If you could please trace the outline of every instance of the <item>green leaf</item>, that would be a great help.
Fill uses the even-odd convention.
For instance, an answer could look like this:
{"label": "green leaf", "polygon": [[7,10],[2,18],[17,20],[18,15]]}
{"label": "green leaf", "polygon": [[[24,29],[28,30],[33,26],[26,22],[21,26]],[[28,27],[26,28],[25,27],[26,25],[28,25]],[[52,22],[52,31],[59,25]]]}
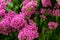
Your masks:
{"label": "green leaf", "polygon": [[16,12],[18,12],[19,6],[17,5],[12,9]]}
{"label": "green leaf", "polygon": [[8,3],[7,7],[12,8],[14,4],[12,3],[14,2],[9,2],[11,3]]}
{"label": "green leaf", "polygon": [[5,9],[7,12],[11,10],[9,7],[6,7]]}
{"label": "green leaf", "polygon": [[18,4],[19,0],[13,0],[14,5],[15,4]]}
{"label": "green leaf", "polygon": [[20,4],[20,9],[22,6],[22,4]]}

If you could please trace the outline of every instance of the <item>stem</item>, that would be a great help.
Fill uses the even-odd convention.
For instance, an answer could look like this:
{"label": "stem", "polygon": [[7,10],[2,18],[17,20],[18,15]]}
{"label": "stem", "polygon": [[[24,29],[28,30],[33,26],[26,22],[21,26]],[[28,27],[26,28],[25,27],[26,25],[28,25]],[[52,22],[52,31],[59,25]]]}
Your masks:
{"label": "stem", "polygon": [[58,17],[56,15],[56,20],[58,23]]}
{"label": "stem", "polygon": [[41,17],[40,21],[40,25],[42,25],[43,19]]}
{"label": "stem", "polygon": [[47,39],[45,40],[49,40],[49,32],[47,35]]}
{"label": "stem", "polygon": [[42,40],[45,40],[45,32],[44,34],[45,30],[44,25],[42,28]]}

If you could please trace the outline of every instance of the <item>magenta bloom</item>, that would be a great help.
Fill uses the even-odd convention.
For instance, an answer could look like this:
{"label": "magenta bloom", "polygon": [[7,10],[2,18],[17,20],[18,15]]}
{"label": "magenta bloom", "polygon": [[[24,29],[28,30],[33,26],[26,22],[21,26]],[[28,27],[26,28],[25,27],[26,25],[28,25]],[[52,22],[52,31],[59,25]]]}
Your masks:
{"label": "magenta bloom", "polygon": [[29,18],[29,26],[28,24],[26,25],[25,26],[22,30],[19,31],[18,38],[20,40],[32,40],[36,38],[38,38],[38,31],[37,33],[38,28],[37,28],[35,23],[31,20]]}
{"label": "magenta bloom", "polygon": [[44,7],[51,6],[51,0],[41,0],[42,4]]}
{"label": "magenta bloom", "polygon": [[18,15],[17,15],[13,18],[12,18],[10,26],[11,24],[12,28],[17,29],[21,29],[26,23],[26,22],[22,16]]}
{"label": "magenta bloom", "polygon": [[[19,32],[18,37],[18,39],[21,40],[33,40],[33,39],[38,37],[38,32],[33,30],[33,31],[26,28],[24,28]],[[29,26],[28,25],[28,27],[29,27]]]}
{"label": "magenta bloom", "polygon": [[54,10],[52,11],[54,12],[52,12],[54,16],[60,16],[60,10],[58,9]]}
{"label": "magenta bloom", "polygon": [[60,0],[57,0],[59,7],[60,5]]}
{"label": "magenta bloom", "polygon": [[49,22],[48,25],[49,29],[56,29],[58,25],[58,23],[54,22]]}
{"label": "magenta bloom", "polygon": [[6,2],[4,0],[0,0],[0,3]]}
{"label": "magenta bloom", "polygon": [[21,18],[26,18],[26,17],[25,13],[21,12],[20,13],[19,15],[23,17]]}
{"label": "magenta bloom", "polygon": [[0,11],[0,17],[4,16],[5,15],[5,11],[6,10],[2,9]]}
{"label": "magenta bloom", "polygon": [[24,5],[22,6],[26,6],[31,0],[24,0],[22,4]]}
{"label": "magenta bloom", "polygon": [[26,25],[25,28],[33,31],[37,31],[39,29],[35,26],[37,25],[32,23],[30,25]]}
{"label": "magenta bloom", "polygon": [[22,30],[24,31],[19,32],[18,36],[18,40],[33,40],[32,35],[33,37],[32,31],[31,31],[27,29]]}
{"label": "magenta bloom", "polygon": [[0,9],[5,9],[6,5],[5,1],[4,3],[1,3],[0,5]]}
{"label": "magenta bloom", "polygon": [[36,10],[37,2],[36,1],[32,1],[30,2],[25,6],[22,7],[21,11],[27,15],[27,16],[31,16],[35,11]]}
{"label": "magenta bloom", "polygon": [[12,1],[10,0],[0,0],[0,9],[5,9],[7,4]]}
{"label": "magenta bloom", "polygon": [[25,6],[30,2],[33,1],[38,1],[36,0],[23,0],[23,1],[22,5]]}
{"label": "magenta bloom", "polygon": [[32,39],[37,38],[38,38],[38,31],[37,33],[38,28],[33,24],[31,25],[26,25],[26,27],[21,30],[27,29],[31,31],[32,31],[33,35],[32,37],[34,38]]}
{"label": "magenta bloom", "polygon": [[6,13],[4,17],[6,18],[7,17],[11,17],[12,18],[17,15],[18,15],[18,14],[11,10],[7,13]]}
{"label": "magenta bloom", "polygon": [[40,9],[40,13],[43,14],[47,13],[46,12],[46,9]]}
{"label": "magenta bloom", "polygon": [[7,34],[11,32],[10,21],[10,17],[9,17],[7,18],[2,19],[2,21],[0,23],[0,33],[5,35],[9,35]]}

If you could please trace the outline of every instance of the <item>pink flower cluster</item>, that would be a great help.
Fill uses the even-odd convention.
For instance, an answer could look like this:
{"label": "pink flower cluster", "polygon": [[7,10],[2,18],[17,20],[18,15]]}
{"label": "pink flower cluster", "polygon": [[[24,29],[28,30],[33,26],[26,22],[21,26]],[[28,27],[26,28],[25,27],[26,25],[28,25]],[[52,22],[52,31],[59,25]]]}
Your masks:
{"label": "pink flower cluster", "polygon": [[23,2],[23,6],[21,10],[24,14],[25,12],[25,15],[29,17],[33,14],[34,14],[35,10],[36,12],[37,1],[31,0],[24,0]]}
{"label": "pink flower cluster", "polygon": [[[51,3],[53,3],[52,0],[41,0],[42,6],[40,9],[40,17],[44,19],[45,21],[47,19],[46,15],[48,15],[56,17],[60,17],[60,8],[59,10],[60,4],[60,0],[57,0],[57,3],[53,4]],[[51,29],[56,29],[58,27],[58,23],[54,22],[55,21],[51,22],[49,20],[48,24],[48,28]]]}
{"label": "pink flower cluster", "polygon": [[7,2],[10,2],[12,0],[8,1],[10,0],[0,0],[0,33],[5,34],[3,35],[8,35],[8,34],[11,30],[10,23],[11,17],[6,16],[8,17],[5,17],[6,13],[5,12],[5,8],[7,4]]}
{"label": "pink flower cluster", "polygon": [[[47,18],[46,15],[47,15],[58,16],[56,17],[60,16],[60,10],[58,9],[60,5],[60,0],[58,0],[56,4],[52,7],[52,3],[51,0],[41,0],[42,6],[40,9],[41,10],[36,10],[37,4],[39,7],[38,2],[37,0],[23,0],[22,5],[21,12],[19,13],[15,13],[15,12],[11,10],[8,12],[5,11],[6,5],[10,2],[12,1],[10,0],[0,0],[0,34],[8,35],[11,31],[15,32],[16,31],[20,32],[18,34],[18,40],[35,40],[33,39],[38,38],[38,34],[39,36],[37,29],[38,31],[38,29],[35,23],[30,19],[32,14],[34,14],[41,13],[39,14],[41,19],[42,18],[44,19],[44,22]],[[48,28],[51,29],[56,29],[58,25],[58,23],[56,22],[48,22]],[[51,8],[52,8],[52,9],[51,10]],[[43,20],[41,20],[41,21],[42,21]],[[27,21],[28,21],[28,22],[27,23]]]}
{"label": "pink flower cluster", "polygon": [[21,40],[33,40],[33,39],[38,37],[37,29],[39,29],[35,26],[37,25],[31,21],[30,21],[29,25],[25,25],[27,26],[21,30],[20,31],[18,35],[18,39]]}
{"label": "pink flower cluster", "polygon": [[0,0],[0,17],[4,16],[5,14],[5,10],[7,3],[7,2],[11,2],[11,0]]}
{"label": "pink flower cluster", "polygon": [[6,5],[9,4],[7,3],[12,1],[10,0],[6,0],[8,1],[2,0],[0,2],[1,3],[0,6],[0,20],[1,18],[0,23],[0,34],[8,35],[12,30],[13,32],[18,31],[19,32],[18,37],[19,40],[32,40],[36,38],[38,38],[38,31],[37,33],[38,28],[37,28],[35,23],[31,20],[28,18],[29,24],[27,23],[26,16],[30,17],[35,11],[35,9],[37,5],[37,1],[32,0],[34,1],[31,0],[27,2],[29,3],[25,3],[28,1],[26,0],[23,1],[23,6],[21,10],[20,14],[16,13],[15,12],[11,10],[8,12],[5,11]]}
{"label": "pink flower cluster", "polygon": [[51,0],[41,0],[42,4],[44,7],[51,6],[52,4],[51,5]]}
{"label": "pink flower cluster", "polygon": [[16,14],[12,12],[14,11],[9,11],[11,12],[5,13],[5,15],[1,18],[0,27],[0,33],[5,34],[3,35],[8,35],[9,32],[11,32],[11,28],[10,24],[12,19],[15,15]]}
{"label": "pink flower cluster", "polygon": [[58,25],[58,23],[54,22],[50,22],[48,23],[49,29],[56,29]]}
{"label": "pink flower cluster", "polygon": [[60,0],[56,0],[58,1],[58,5],[60,6]]}
{"label": "pink flower cluster", "polygon": [[60,10],[58,9],[54,10],[52,11],[54,12],[52,12],[54,16],[60,16]]}

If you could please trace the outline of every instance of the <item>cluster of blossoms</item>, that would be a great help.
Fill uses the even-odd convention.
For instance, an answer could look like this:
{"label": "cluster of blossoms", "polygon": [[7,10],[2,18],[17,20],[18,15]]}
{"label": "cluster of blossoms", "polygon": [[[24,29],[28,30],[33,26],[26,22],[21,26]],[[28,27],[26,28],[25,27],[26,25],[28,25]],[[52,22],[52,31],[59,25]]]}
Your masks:
{"label": "cluster of blossoms", "polygon": [[34,1],[30,0],[27,1],[29,2],[26,3],[27,0],[24,0],[23,2],[23,6],[20,13],[19,14],[14,12],[14,11],[11,10],[8,12],[5,11],[6,5],[9,4],[7,3],[12,1],[10,0],[1,0],[0,3],[1,3],[0,6],[0,19],[1,17],[0,24],[0,34],[8,35],[9,33],[13,31],[13,32],[18,31],[19,32],[18,37],[19,40],[35,40],[33,39],[38,38],[38,31],[37,33],[38,28],[37,28],[35,23],[30,19],[28,17],[29,24],[27,23],[26,16],[30,17],[35,11],[35,9],[37,5],[37,1],[32,0]]}
{"label": "cluster of blossoms", "polygon": [[[36,14],[37,11],[36,8],[38,4],[38,1],[36,0],[23,0],[22,5],[21,12],[19,13],[15,13],[15,12],[11,10],[8,12],[5,11],[6,5],[10,2],[12,1],[10,0],[1,0],[0,3],[0,20],[1,18],[0,23],[0,34],[8,35],[9,33],[13,31],[13,32],[18,31],[19,32],[18,35],[18,40],[35,40],[33,39],[38,38],[38,29],[36,25],[33,21],[33,20],[30,19],[32,14]],[[59,8],[60,4],[60,0],[58,0],[56,4],[55,3],[53,9],[52,9],[48,7],[52,7],[52,3],[51,0],[41,0],[42,6],[42,8],[37,12],[41,13],[39,14],[41,19],[42,17],[45,21],[47,19],[46,14],[49,15],[55,16],[58,17],[60,16],[60,12]],[[48,28],[51,29],[56,29],[58,25],[58,22],[54,22],[53,20],[53,22],[49,21],[48,24]],[[28,23],[27,21],[28,19]],[[26,17],[27,17],[27,18],[26,19]]]}
{"label": "cluster of blossoms", "polygon": [[42,4],[44,7],[51,6],[52,4],[51,5],[51,0],[41,0]]}
{"label": "cluster of blossoms", "polygon": [[30,20],[28,21],[30,21],[29,25],[25,25],[25,26],[26,27],[21,30],[20,31],[18,35],[18,39],[21,40],[33,40],[33,39],[38,37],[37,29],[39,29],[35,26],[37,25]]}
{"label": "cluster of blossoms", "polygon": [[[31,20],[29,19],[33,13],[34,14],[36,10],[36,6],[37,6],[37,1],[34,0],[25,0],[22,3],[23,4],[23,7],[22,7],[21,12],[22,12],[22,14],[24,14],[24,17],[21,18],[19,17],[20,18],[20,21],[19,21],[20,23],[17,24],[21,24],[20,26],[21,26],[22,30],[19,31],[18,38],[19,40],[34,40],[35,38],[38,38],[38,32],[37,32],[38,28],[36,27],[36,24]],[[28,17],[29,24],[26,23],[25,19],[22,19],[27,16]],[[24,28],[22,28],[22,25]],[[17,18],[15,17],[15,19]],[[18,20],[18,19],[17,19]],[[16,24],[15,24],[16,25]],[[24,25],[24,26],[23,25]]]}
{"label": "cluster of blossoms", "polygon": [[6,12],[5,14],[5,8],[9,1],[10,2],[12,1],[10,0],[0,0],[0,20],[1,18],[0,23],[0,33],[4,34],[5,35],[9,34],[7,33],[10,32],[10,26],[9,28],[10,24],[10,19],[11,21],[10,17],[7,16],[5,19]]}
{"label": "cluster of blossoms", "polygon": [[23,6],[21,10],[24,14],[25,12],[25,15],[29,17],[33,14],[34,14],[35,10],[36,12],[37,1],[33,0],[27,0],[29,1],[26,0],[24,1],[23,2]]}
{"label": "cluster of blossoms", "polygon": [[[44,6],[40,9],[40,13],[41,15],[39,16],[45,20],[48,18],[44,15],[47,15],[45,14],[57,17],[60,17],[60,8],[59,10],[60,4],[60,0],[56,0],[58,1],[54,4],[51,3],[53,3],[52,0],[41,0],[42,6]],[[59,24],[55,21],[56,22],[52,21],[49,21],[48,24],[48,28],[51,29],[56,29],[58,25]],[[56,20],[57,20],[57,19],[56,18]]]}
{"label": "cluster of blossoms", "polygon": [[11,2],[11,0],[0,0],[0,17],[4,16],[5,15],[5,11],[6,5],[9,3],[7,2]]}

